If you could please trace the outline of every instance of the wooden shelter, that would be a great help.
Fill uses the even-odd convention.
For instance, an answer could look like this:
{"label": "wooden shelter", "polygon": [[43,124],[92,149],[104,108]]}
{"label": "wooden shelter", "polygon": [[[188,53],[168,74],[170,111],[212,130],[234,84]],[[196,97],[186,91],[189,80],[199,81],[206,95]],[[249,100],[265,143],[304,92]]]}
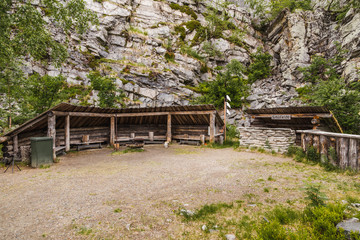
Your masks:
{"label": "wooden shelter", "polygon": [[325,107],[309,106],[311,107],[284,107],[278,108],[256,109],[249,109],[245,112],[250,115],[253,120],[250,126],[257,127],[282,128],[289,128],[295,130],[306,130],[313,129],[314,127],[320,130],[327,131],[342,133],[342,130],[337,120],[332,112]]}
{"label": "wooden shelter", "polygon": [[30,138],[46,136],[53,138],[54,157],[57,150],[61,149],[70,150],[70,146],[77,146],[83,144],[99,144],[106,143],[113,145],[117,143],[131,140],[152,141],[193,140],[203,141],[207,140],[213,142],[222,135],[218,131],[225,125],[213,105],[170,106],[166,107],[139,108],[117,109],[77,106],[66,103],[62,103],[28,121],[5,135],[2,139],[7,145],[7,155],[20,155],[20,147],[30,147]]}

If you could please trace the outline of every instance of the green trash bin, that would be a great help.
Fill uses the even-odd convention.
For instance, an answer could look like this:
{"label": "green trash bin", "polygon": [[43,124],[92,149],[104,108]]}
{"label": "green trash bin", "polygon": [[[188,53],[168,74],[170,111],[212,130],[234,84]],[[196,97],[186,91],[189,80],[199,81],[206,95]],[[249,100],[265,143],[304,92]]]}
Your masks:
{"label": "green trash bin", "polygon": [[51,137],[32,137],[34,138],[30,138],[31,142],[31,166],[34,167],[38,167],[42,165],[48,165],[53,163],[53,138]]}

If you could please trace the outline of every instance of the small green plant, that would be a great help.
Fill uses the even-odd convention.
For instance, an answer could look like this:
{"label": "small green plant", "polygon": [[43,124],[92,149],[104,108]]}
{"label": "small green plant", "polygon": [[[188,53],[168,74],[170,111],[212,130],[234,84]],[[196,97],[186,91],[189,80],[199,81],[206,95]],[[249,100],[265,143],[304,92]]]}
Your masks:
{"label": "small green plant", "polygon": [[300,212],[292,209],[293,208],[283,206],[281,205],[276,205],[274,209],[266,213],[265,216],[271,221],[276,221],[283,225],[286,225],[298,220],[301,220],[301,216]]}
{"label": "small green plant", "polygon": [[208,205],[207,204],[202,207],[199,209],[195,210],[193,214],[187,214],[186,215],[187,211],[183,211],[180,209],[179,208],[178,214],[183,216],[185,221],[189,221],[200,220],[206,219],[209,215],[212,215],[216,213],[225,209],[230,209],[234,207],[234,205],[233,203],[229,204],[221,202],[221,203],[212,204]]}
{"label": "small green plant", "polygon": [[271,145],[270,144],[268,138],[265,142],[265,148],[268,149],[272,149]]}
{"label": "small green plant", "polygon": [[50,165],[46,164],[47,165],[40,165],[39,169],[40,168],[41,169],[45,169],[50,168]]}
{"label": "small green plant", "polygon": [[263,148],[258,148],[258,152],[263,153],[265,152],[265,149]]}
{"label": "small green plant", "polygon": [[123,211],[119,208],[116,208],[114,211],[114,213],[121,213]]}
{"label": "small green plant", "polygon": [[269,188],[264,188],[264,192],[268,193],[269,192]]}
{"label": "small green plant", "polygon": [[257,80],[266,78],[270,76],[272,70],[270,62],[272,58],[272,57],[269,53],[265,52],[264,53],[262,48],[258,48],[256,53],[251,55],[252,61],[246,72],[248,76],[248,80],[250,84],[256,81]]}
{"label": "small green plant", "polygon": [[269,176],[267,180],[270,181],[277,181],[271,176]]}
{"label": "small green plant", "polygon": [[323,206],[325,205],[326,195],[320,191],[321,187],[321,185],[319,184],[308,182],[305,186],[305,191],[306,197],[304,198],[308,200],[311,202],[307,205],[310,207],[314,207]]}
{"label": "small green plant", "polygon": [[89,235],[91,234],[93,230],[90,228],[88,228],[84,226],[83,225],[77,233],[81,235]]}
{"label": "small green plant", "polygon": [[182,11],[180,12],[185,13],[189,15],[194,19],[196,20],[198,18],[196,13],[195,13],[193,9],[192,9],[188,6],[184,5],[180,5],[176,3],[170,3],[169,5],[172,9]]}
{"label": "small green plant", "polygon": [[317,151],[315,147],[311,146],[307,149],[306,156],[307,161],[310,161],[315,163],[319,163],[320,161],[320,155]]}

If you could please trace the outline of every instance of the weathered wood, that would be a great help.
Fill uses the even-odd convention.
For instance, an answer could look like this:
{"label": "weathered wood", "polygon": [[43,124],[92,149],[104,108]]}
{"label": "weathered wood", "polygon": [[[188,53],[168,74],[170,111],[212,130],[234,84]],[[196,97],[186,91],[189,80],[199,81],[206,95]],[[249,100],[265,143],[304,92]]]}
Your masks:
{"label": "weathered wood", "polygon": [[215,136],[214,138],[215,132],[215,115],[216,114],[212,113],[210,115],[210,135],[209,133],[210,137],[210,143],[213,143],[215,140]]}
{"label": "weathered wood", "polygon": [[314,135],[313,138],[313,147],[316,149],[317,153],[320,153],[320,137],[318,135]]}
{"label": "weathered wood", "polygon": [[171,114],[168,114],[167,117],[167,142],[169,142],[169,144],[172,140],[172,129],[171,122],[172,124],[171,119]]}
{"label": "weathered wood", "polygon": [[64,129],[65,137],[65,151],[70,151],[70,137],[71,139],[70,134],[70,116],[68,115],[66,116],[65,117],[65,125]]}
{"label": "weathered wood", "polygon": [[358,147],[359,141],[355,139],[350,139],[349,142],[349,166],[350,168],[355,170],[359,170],[358,159]]}
{"label": "weathered wood", "polygon": [[36,124],[44,120],[45,122],[47,117],[48,119],[48,115],[44,114],[44,115],[36,119],[31,120],[21,125],[20,127],[13,131],[9,133],[8,134],[8,135],[13,136],[19,134],[21,132],[22,132],[27,129],[32,127]]}
{"label": "weathered wood", "polygon": [[291,118],[314,118],[314,116],[317,116],[321,118],[332,118],[332,114],[326,113],[312,113],[310,114],[258,114],[253,116],[256,118],[270,118],[275,115],[290,115]]}
{"label": "weathered wood", "polygon": [[65,116],[67,115],[79,117],[106,117],[110,118],[111,117],[115,117],[115,116],[119,118],[124,117],[131,117],[152,116],[165,116],[170,114],[171,115],[205,115],[209,114],[213,112],[213,110],[208,110],[204,111],[194,111],[164,112],[151,112],[131,113],[101,113],[81,112],[69,112],[53,111],[53,113],[57,116]]}
{"label": "weathered wood", "polygon": [[219,144],[222,145],[224,144],[224,137],[225,136],[221,135],[219,137]]}
{"label": "weathered wood", "polygon": [[305,133],[301,133],[301,146],[304,152],[305,150],[306,152],[306,144]]}
{"label": "weathered wood", "polygon": [[340,138],[339,141],[340,148],[339,149],[340,157],[339,161],[339,165],[341,169],[346,169],[349,165],[349,139],[345,138]]}
{"label": "weathered wood", "polygon": [[149,132],[149,140],[152,141],[154,140],[154,132]]}
{"label": "weathered wood", "polygon": [[332,137],[343,138],[347,138],[360,139],[360,135],[346,134],[337,133],[331,132],[317,131],[319,130],[313,131],[315,130],[298,130],[295,132],[300,133],[306,133],[316,135],[322,135]]}
{"label": "weathered wood", "polygon": [[328,150],[329,146],[328,148],[329,143],[328,145],[328,140],[326,136],[321,135],[320,138],[320,147],[321,161],[322,163],[326,162],[326,161],[328,158]]}
{"label": "weathered wood", "polygon": [[48,127],[47,136],[53,138],[53,160],[57,159],[56,158],[56,154],[55,150],[56,144],[56,115],[55,115],[50,112],[48,115]]}
{"label": "weathered wood", "polygon": [[0,144],[4,142],[9,141],[11,138],[7,136],[2,136],[4,137],[0,137]]}
{"label": "weathered wood", "polygon": [[310,134],[306,134],[305,137],[305,145],[306,151],[308,150],[311,145],[312,147],[313,142],[312,139],[312,135]]}
{"label": "weathered wood", "polygon": [[135,139],[135,133],[133,131],[131,134],[130,132],[130,137],[131,139]]}
{"label": "weathered wood", "polygon": [[13,136],[13,151],[15,156],[17,156],[19,152],[18,137],[18,135],[14,135],[16,136]]}
{"label": "weathered wood", "polygon": [[111,117],[110,120],[110,141],[109,141],[111,146],[114,146],[115,140],[115,117]]}
{"label": "weathered wood", "polygon": [[203,146],[205,143],[205,135],[200,135],[200,141]]}

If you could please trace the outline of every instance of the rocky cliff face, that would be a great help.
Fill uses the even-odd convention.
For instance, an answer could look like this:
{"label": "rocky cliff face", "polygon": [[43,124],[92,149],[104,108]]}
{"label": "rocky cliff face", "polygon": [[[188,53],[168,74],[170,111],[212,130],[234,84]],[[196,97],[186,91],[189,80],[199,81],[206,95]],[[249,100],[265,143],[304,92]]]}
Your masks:
{"label": "rocky cliff face", "polygon": [[[88,72],[94,70],[116,78],[117,85],[125,91],[128,106],[160,106],[176,104],[189,104],[190,100],[198,95],[192,87],[203,81],[212,81],[217,73],[216,66],[223,66],[235,58],[247,66],[250,62],[250,54],[255,52],[258,47],[262,47],[272,55],[273,75],[267,79],[259,80],[252,85],[251,95],[247,99],[251,108],[256,108],[295,105],[302,104],[296,100],[296,88],[302,86],[301,74],[296,68],[307,66],[313,54],[333,55],[336,41],[349,50],[347,58],[343,63],[341,71],[346,81],[354,81],[356,77],[356,68],[360,68],[360,14],[350,10],[342,23],[336,23],[330,14],[320,7],[313,11],[298,11],[294,13],[283,11],[277,19],[273,21],[266,33],[260,33],[253,28],[251,23],[253,18],[248,9],[242,2],[228,5],[226,9],[232,23],[243,31],[241,44],[232,43],[228,37],[233,34],[231,30],[225,30],[221,38],[211,39],[210,43],[223,53],[222,56],[211,56],[202,50],[203,43],[193,44],[192,50],[206,58],[208,68],[203,69],[201,61],[180,50],[178,43],[181,36],[174,28],[195,19],[204,26],[208,24],[203,15],[207,8],[213,2],[173,0],[166,1],[144,0],[105,0],[101,2],[87,0],[88,7],[99,15],[100,25],[92,27],[88,33],[81,37],[75,34],[67,37],[54,31],[55,37],[61,41],[69,40],[70,60],[59,69],[50,66],[46,70],[30,63],[26,70],[28,73],[37,72],[51,75],[64,74],[70,84],[90,84],[87,76]],[[184,40],[190,44],[196,36],[197,30],[185,28]],[[182,8],[177,11],[171,3],[186,7],[191,11],[186,11]],[[172,58],[170,62],[166,56],[171,48]],[[97,100],[96,92],[92,92],[92,102]],[[79,101],[74,98],[73,103]]]}

